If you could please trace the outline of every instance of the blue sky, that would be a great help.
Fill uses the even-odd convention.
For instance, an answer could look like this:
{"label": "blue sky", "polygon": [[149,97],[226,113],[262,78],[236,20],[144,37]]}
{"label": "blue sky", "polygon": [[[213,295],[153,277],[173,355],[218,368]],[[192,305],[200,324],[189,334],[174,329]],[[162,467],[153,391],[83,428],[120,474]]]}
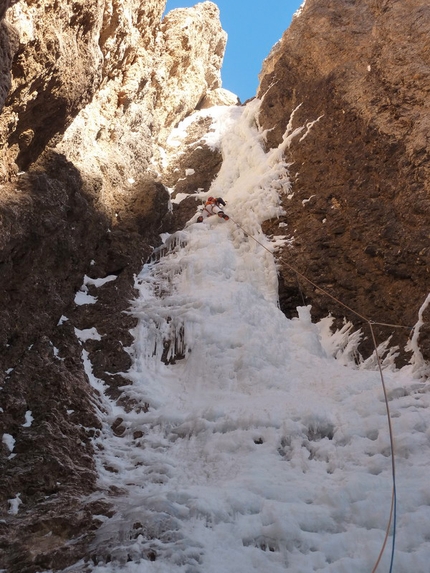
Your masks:
{"label": "blue sky", "polygon": [[[272,47],[281,37],[283,33],[288,27],[294,13],[300,6],[303,0],[214,0],[220,10],[221,21],[223,28],[228,34],[228,41],[222,71],[223,87],[237,94],[242,102],[255,95],[258,85],[258,76],[264,59],[269,53]],[[196,0],[167,0],[166,11],[181,7],[190,7],[196,4]]]}

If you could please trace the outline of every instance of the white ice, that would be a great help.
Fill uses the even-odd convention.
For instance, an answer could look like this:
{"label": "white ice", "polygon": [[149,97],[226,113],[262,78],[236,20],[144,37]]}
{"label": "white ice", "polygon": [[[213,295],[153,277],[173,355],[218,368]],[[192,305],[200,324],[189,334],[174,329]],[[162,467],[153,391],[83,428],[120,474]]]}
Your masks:
{"label": "white ice", "polygon": [[[311,323],[309,307],[300,307],[298,319],[288,320],[278,308],[276,263],[271,253],[277,248],[261,233],[261,221],[281,214],[279,195],[290,192],[288,167],[282,159],[284,150],[300,132],[289,129],[279,150],[263,151],[263,135],[257,126],[259,100],[254,100],[245,107],[225,112],[229,127],[219,138],[224,162],[209,194],[225,197],[229,222],[213,217],[202,224],[190,223],[184,230],[167,238],[162,256],[145,266],[135,282],[140,293],[132,308],[139,320],[130,353],[134,362],[123,390],[132,407],[125,408],[105,397],[100,412],[104,432],[95,441],[100,484],[116,511],[111,518],[104,517],[93,546],[94,573],[286,573],[370,573],[380,553],[389,519],[392,489],[392,462],[386,410],[379,374],[370,362],[360,366],[353,361],[360,335],[352,334],[348,325],[332,337],[329,318],[318,325]],[[394,568],[395,573],[427,573],[430,556],[430,466],[429,385],[424,378],[413,379],[413,364],[399,371],[384,368],[394,435],[398,501]],[[94,376],[87,351],[83,350],[84,367],[92,384],[103,394],[105,385]],[[378,571],[389,571],[392,528]],[[216,109],[216,124],[224,125],[221,111]]]}

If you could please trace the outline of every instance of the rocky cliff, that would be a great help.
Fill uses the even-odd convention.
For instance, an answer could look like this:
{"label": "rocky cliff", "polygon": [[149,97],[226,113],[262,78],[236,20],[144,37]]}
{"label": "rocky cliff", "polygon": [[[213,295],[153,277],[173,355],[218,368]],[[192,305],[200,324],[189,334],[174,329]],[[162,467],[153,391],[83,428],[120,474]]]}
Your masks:
{"label": "rocky cliff", "polygon": [[[121,401],[122,374],[130,367],[129,347],[134,319],[126,312],[134,295],[134,275],[160,240],[160,233],[180,229],[196,210],[193,196],[171,207],[167,187],[181,194],[209,188],[223,157],[203,142],[210,122],[201,117],[190,123],[184,147],[176,149],[168,139],[173,127],[195,110],[218,104],[237,105],[237,98],[221,88],[220,72],[226,40],[215,4],[206,2],[163,15],[166,0],[59,0],[0,0],[0,280],[0,431],[1,435],[0,510],[0,567],[11,573],[61,570],[90,555],[90,542],[118,491],[99,492],[91,439],[100,431],[98,392],[88,383],[92,374],[106,383],[110,396]],[[307,126],[287,151],[292,179],[292,191],[282,199],[286,216],[266,223],[266,233],[293,237],[280,265],[280,301],[285,314],[293,315],[297,305],[311,302],[315,319],[331,312],[341,321],[345,315],[359,327],[363,322],[291,272],[290,265],[370,320],[414,326],[420,306],[429,291],[429,168],[428,119],[430,10],[424,1],[342,0],[307,0],[299,15],[263,64],[259,94],[263,101],[259,122],[266,129],[267,148],[279,143],[292,116],[293,127]],[[404,345],[410,330],[377,326],[379,341],[393,335],[392,344]],[[421,330],[420,345],[427,359],[430,355],[428,321]],[[82,344],[88,330],[95,327],[98,335]],[[95,297],[97,304],[80,304],[80,297]],[[90,356],[93,372],[85,370],[85,352]],[[116,420],[111,431],[121,433],[121,420]]]}
{"label": "rocky cliff", "polygon": [[[88,545],[100,522],[93,515],[109,514],[109,505],[95,493],[96,479],[91,439],[100,429],[97,393],[89,384],[82,360],[82,348],[76,333],[96,324],[101,340],[88,343],[95,374],[105,380],[112,396],[118,397],[122,379],[118,373],[128,369],[131,357],[123,350],[130,344],[133,319],[124,313],[133,297],[133,277],[159,240],[162,228],[176,224],[168,211],[169,195],[160,178],[160,151],[172,127],[198,107],[221,101],[236,104],[237,98],[221,88],[220,70],[227,36],[220,26],[218,8],[210,1],[163,15],[166,0],[86,1],[25,1],[0,3],[0,105],[1,177],[0,198],[0,338],[1,474],[0,568],[19,573],[64,568],[88,553]],[[75,294],[97,293],[98,306],[79,304]],[[172,185],[182,176],[181,169],[172,170],[169,181]],[[96,289],[90,279],[115,278]]]}
{"label": "rocky cliff", "polygon": [[[260,78],[259,96],[264,98],[260,120],[267,131],[267,146],[277,145],[294,110],[294,128],[316,121],[306,137],[298,138],[288,151],[293,183],[291,196],[284,199],[288,235],[295,237],[293,247],[283,252],[286,260],[315,283],[370,320],[413,327],[417,319],[417,312],[428,294],[430,273],[429,227],[430,207],[429,119],[430,67],[430,6],[422,0],[401,1],[367,0],[356,2],[341,0],[307,0],[301,11],[264,63]],[[296,305],[305,300],[313,305],[314,317],[320,317],[329,311],[359,324],[359,319],[306,282],[300,281],[285,265],[282,271],[281,303],[286,313],[293,313]],[[377,327],[379,342],[392,335],[391,343],[404,347],[409,335],[408,329]],[[420,342],[426,357],[430,357],[429,331],[423,328]],[[276,233],[278,222],[273,222],[269,230]]]}

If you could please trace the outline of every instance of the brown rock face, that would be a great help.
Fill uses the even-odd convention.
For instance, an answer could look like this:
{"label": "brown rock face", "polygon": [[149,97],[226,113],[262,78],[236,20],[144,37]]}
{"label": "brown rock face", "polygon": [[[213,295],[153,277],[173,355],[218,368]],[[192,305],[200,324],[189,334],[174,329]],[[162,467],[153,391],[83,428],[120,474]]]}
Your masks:
{"label": "brown rock face", "polygon": [[[200,3],[193,8],[175,10],[165,16],[162,22],[154,20],[166,2],[145,4],[140,20],[137,14],[131,28],[119,1],[117,8],[121,24],[109,31],[112,36],[103,43],[102,50],[106,69],[103,76],[103,84],[69,127],[57,148],[63,153],[87,175],[101,179],[103,187],[99,195],[102,208],[115,215],[119,186],[129,187],[128,179],[138,179],[144,172],[154,177],[161,172],[159,147],[163,146],[172,128],[195,109],[207,93],[221,87],[220,70],[227,37],[220,24],[218,8],[211,2]],[[91,165],[87,160],[90,155],[92,159]]]}
{"label": "brown rock face", "polygon": [[165,136],[177,122],[187,116],[192,110],[196,109],[207,93],[221,87],[220,70],[224,54],[227,37],[226,33],[222,31],[219,21],[219,10],[215,4],[211,2],[198,3],[191,9],[177,9],[167,14],[163,21],[161,29],[164,37],[164,47],[163,56],[157,68],[157,81],[161,80],[162,86],[157,92],[156,107],[162,121],[159,128],[162,143]]}
{"label": "brown rock face", "polygon": [[2,0],[0,3],[0,110],[2,109],[11,86],[11,81],[10,70],[13,57],[18,48],[18,38],[13,28],[3,20],[6,10],[9,4],[9,0]]}
{"label": "brown rock face", "polygon": [[[9,184],[4,186],[1,204],[0,272],[2,285],[0,312],[1,351],[0,356],[1,383],[0,400],[2,411],[0,434],[9,434],[14,440],[13,452],[3,443],[0,459],[0,508],[4,525],[0,530],[0,566],[8,571],[42,571],[53,568],[63,569],[86,554],[88,542],[99,523],[91,515],[109,512],[107,503],[84,502],[82,498],[97,488],[91,440],[101,427],[94,406],[98,401],[97,393],[89,384],[82,363],[82,347],[75,334],[75,329],[97,328],[103,340],[87,342],[86,348],[94,366],[94,375],[108,383],[110,395],[117,397],[116,388],[124,381],[115,373],[127,370],[129,358],[123,348],[131,343],[129,330],[135,322],[124,313],[133,295],[133,273],[138,272],[151,250],[150,243],[157,244],[162,220],[167,211],[168,194],[162,185],[149,180],[136,181],[133,193],[121,198],[115,225],[96,209],[98,186],[83,182],[76,168],[61,156],[52,152],[43,155],[31,171],[20,177],[16,186]],[[98,297],[98,304],[80,306],[74,303],[75,292],[81,287],[85,273],[92,278],[116,276],[115,280],[97,289],[89,286],[89,292]],[[10,513],[12,501],[19,494],[20,504],[18,514]],[[31,424],[26,424],[26,412],[31,414]]]}
{"label": "brown rock face", "polygon": [[172,202],[172,211],[166,222],[166,231],[171,233],[183,228],[187,221],[195,214],[197,207],[201,202],[194,194],[208,191],[222,164],[222,155],[220,149],[211,149],[204,138],[211,132],[212,117],[194,113],[187,121],[186,135],[173,143],[169,139],[164,146],[170,161],[164,166],[163,181],[169,188],[174,189],[172,196],[173,201],[182,194],[190,196],[178,203]]}
{"label": "brown rock face", "polygon": [[[284,201],[289,234],[295,237],[294,245],[283,253],[285,259],[302,273],[356,311],[374,321],[410,326],[416,323],[418,310],[427,296],[430,274],[429,226],[430,216],[430,173],[428,132],[430,99],[430,6],[421,0],[383,2],[379,1],[348,2],[344,0],[307,0],[300,16],[296,18],[263,65],[259,95],[264,97],[260,119],[264,127],[273,129],[266,134],[269,147],[279,143],[293,110],[300,105],[294,117],[294,128],[318,120],[303,139],[297,138],[290,151],[293,197]],[[284,310],[291,314],[304,291],[305,301],[312,304],[315,318],[331,312],[360,324],[361,320],[305,282],[298,285],[296,276],[285,266],[282,271],[282,298]],[[410,331],[377,326],[379,342],[393,334],[392,344],[404,345]],[[430,341],[423,331],[420,341],[425,356],[430,359]],[[274,232],[279,222],[273,222],[269,229]]]}
{"label": "brown rock face", "polygon": [[20,170],[26,170],[54,137],[62,134],[70,121],[91,98],[97,86],[101,81],[101,53],[98,45],[97,2],[76,2],[72,5],[37,1],[30,3],[18,3],[9,9],[6,19],[19,39],[19,45],[13,59],[11,70],[12,83],[4,109],[0,127],[1,140],[8,142],[7,164],[14,160]]}

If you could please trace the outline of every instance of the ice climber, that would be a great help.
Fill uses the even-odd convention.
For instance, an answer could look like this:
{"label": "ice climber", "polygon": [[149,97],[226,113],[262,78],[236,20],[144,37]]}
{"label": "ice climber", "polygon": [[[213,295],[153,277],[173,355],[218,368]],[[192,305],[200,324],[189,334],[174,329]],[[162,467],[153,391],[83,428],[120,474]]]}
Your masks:
{"label": "ice climber", "polygon": [[206,202],[204,207],[197,219],[197,222],[203,222],[204,219],[213,215],[217,215],[221,218],[227,221],[230,218],[224,213],[223,208],[226,204],[224,200],[220,197],[216,198],[212,197],[209,197]]}

